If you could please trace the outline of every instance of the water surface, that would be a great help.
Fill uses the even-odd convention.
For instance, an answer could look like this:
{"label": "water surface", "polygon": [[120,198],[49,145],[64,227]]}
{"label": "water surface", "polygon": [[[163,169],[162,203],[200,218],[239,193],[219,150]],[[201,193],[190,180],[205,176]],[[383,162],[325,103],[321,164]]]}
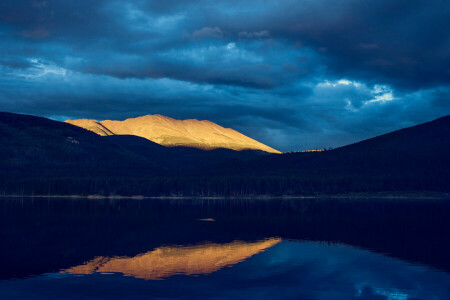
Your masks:
{"label": "water surface", "polygon": [[254,299],[268,298],[279,299],[450,299],[450,241],[450,206],[446,200],[386,199],[168,199],[130,200],[46,198],[0,198],[1,251],[0,260],[0,299],[175,299],[179,298]]}

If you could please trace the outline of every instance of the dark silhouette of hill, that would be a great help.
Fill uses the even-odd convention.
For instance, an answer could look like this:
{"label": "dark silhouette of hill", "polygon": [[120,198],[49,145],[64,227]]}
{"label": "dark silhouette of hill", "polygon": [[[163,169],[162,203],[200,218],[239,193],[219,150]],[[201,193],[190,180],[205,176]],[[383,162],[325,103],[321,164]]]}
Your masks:
{"label": "dark silhouette of hill", "polygon": [[42,166],[48,168],[62,168],[80,165],[86,167],[101,167],[108,168],[137,163],[140,159],[131,153],[109,142],[86,130],[67,124],[43,118],[25,115],[6,113],[0,113],[0,145],[2,150],[0,155],[2,164],[11,165],[17,167],[31,165]]}
{"label": "dark silhouette of hill", "polygon": [[167,147],[153,142],[141,137],[130,135],[113,135],[101,137],[104,139],[137,155],[147,158],[157,165],[167,169],[187,169],[215,164],[225,161],[227,162],[239,160],[248,160],[268,155],[267,152],[255,150],[244,150],[238,151],[226,149],[203,150],[190,147]]}
{"label": "dark silhouette of hill", "polygon": [[177,170],[201,166],[231,160],[250,159],[268,153],[261,151],[237,151],[225,149],[219,149],[208,151],[185,147],[165,147],[140,137],[134,136],[113,136],[103,137],[82,128],[66,123],[33,116],[9,113],[0,113],[0,192],[18,194],[47,194],[51,193],[68,194],[97,194],[114,193],[112,189],[128,194],[132,192],[134,184],[122,185],[123,180],[133,181],[171,174]]}
{"label": "dark silhouette of hill", "polygon": [[438,168],[447,166],[450,158],[450,116],[446,116],[433,121],[396,131],[372,138],[353,144],[331,150],[320,152],[306,152],[288,153],[278,156],[272,156],[255,161],[248,165],[253,170],[272,174],[277,171],[300,170],[306,167],[349,168],[356,172],[359,168],[365,172],[381,169],[398,167],[416,169],[420,166],[440,162]]}
{"label": "dark silhouette of hill", "polygon": [[220,176],[215,170],[239,180],[241,176],[241,182],[250,182],[244,187],[249,195],[258,191],[259,194],[303,194],[326,193],[369,192],[390,191],[450,191],[450,116],[445,116],[436,120],[383,135],[332,150],[320,152],[310,152],[288,153],[281,155],[272,155],[237,165],[224,165],[208,170],[213,170],[210,175]]}
{"label": "dark silhouette of hill", "polygon": [[151,162],[136,155],[105,140],[93,133],[72,125],[34,116],[6,113],[0,113],[0,176],[1,180],[0,190],[10,191],[15,193],[20,192],[27,194],[32,193],[46,193],[70,191],[71,187],[76,187],[83,184],[84,180],[89,178],[95,180],[108,176],[119,176],[124,172],[137,171],[144,167],[149,174],[157,175],[162,173],[161,169]]}
{"label": "dark silhouette of hill", "polygon": [[0,112],[0,193],[13,194],[105,194],[158,196],[169,195],[198,196],[302,195],[386,192],[450,192],[450,115],[427,123],[400,130],[337,149],[320,152],[305,152],[267,155],[257,151],[235,151],[227,149],[219,149],[208,151],[184,147],[166,147],[136,136],[111,136],[103,137],[76,126],[43,118]]}

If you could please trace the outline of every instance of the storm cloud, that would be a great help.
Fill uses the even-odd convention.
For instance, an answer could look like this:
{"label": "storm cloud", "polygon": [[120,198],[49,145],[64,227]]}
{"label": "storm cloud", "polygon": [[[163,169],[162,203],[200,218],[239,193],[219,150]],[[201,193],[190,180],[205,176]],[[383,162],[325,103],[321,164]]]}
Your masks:
{"label": "storm cloud", "polygon": [[264,1],[249,0],[189,1],[185,0],[147,1],[140,0],[118,1],[15,1],[5,0],[0,3],[0,110],[39,115],[61,120],[67,118],[119,119],[146,114],[163,114],[177,118],[207,119],[237,130],[283,151],[340,146],[392,130],[430,120],[450,113],[448,94],[450,90],[450,5],[448,1],[388,0],[355,1],[306,0]]}

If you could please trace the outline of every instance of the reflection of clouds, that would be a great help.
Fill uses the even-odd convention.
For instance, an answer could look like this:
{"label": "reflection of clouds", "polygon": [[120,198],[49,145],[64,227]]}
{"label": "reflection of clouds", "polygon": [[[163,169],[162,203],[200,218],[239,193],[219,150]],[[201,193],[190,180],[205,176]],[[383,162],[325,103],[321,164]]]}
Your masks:
{"label": "reflection of clouds", "polygon": [[391,300],[406,300],[409,298],[407,293],[400,291],[396,289],[388,289],[370,286],[370,283],[362,283],[360,284],[356,284],[355,289],[356,287],[356,292],[355,296],[358,298],[364,298],[374,296],[382,296],[387,297],[384,299]]}
{"label": "reflection of clouds", "polygon": [[[36,288],[49,293],[53,299],[66,299],[69,291],[74,298],[83,298],[87,295],[120,295],[126,290],[126,299],[142,299],[142,295],[150,295],[155,298],[174,299],[186,298],[205,299],[283,299],[356,300],[376,299],[391,300],[420,299],[450,300],[450,275],[427,267],[406,262],[349,246],[312,242],[283,241],[272,247],[268,245],[263,246],[263,242],[235,244],[237,252],[227,252],[226,248],[234,244],[217,244],[203,245],[206,255],[209,247],[216,247],[217,252],[225,255],[217,255],[216,259],[207,261],[213,256],[207,255],[203,260],[201,246],[173,248],[156,263],[148,264],[143,263],[147,254],[152,256],[157,253],[152,251],[141,256],[125,258],[99,258],[81,266],[87,274],[103,271],[128,275],[129,277],[115,275],[73,276],[66,273],[51,274],[12,282],[0,281],[0,289],[7,299],[11,294],[17,299],[27,299],[36,294]],[[175,262],[179,259],[185,263],[176,265],[190,267],[182,270],[193,270],[208,261],[207,272],[197,272],[203,276],[170,276],[178,273],[174,270],[161,268],[171,261]],[[132,277],[142,278],[148,270],[159,270],[169,270],[163,280],[136,280]],[[214,271],[226,262],[228,257],[233,262],[218,272]],[[190,253],[196,253],[194,260],[184,259]],[[72,273],[80,274],[83,270],[72,269]],[[253,251],[248,251],[252,246],[258,255],[252,255]],[[245,251],[239,252],[240,246],[247,247]],[[256,250],[265,248],[263,252]],[[244,260],[235,264],[236,260]]]}
{"label": "reflection of clouds", "polygon": [[[300,298],[313,299],[380,299],[393,300],[416,299],[446,299],[450,298],[450,292],[447,288],[450,284],[450,276],[445,273],[421,266],[349,246],[341,245],[331,245],[323,243],[283,241],[280,245],[237,267],[236,273],[239,279],[251,284],[254,277],[255,288],[262,283],[276,282],[281,292],[280,298],[296,295]],[[280,282],[280,277],[284,282]]]}

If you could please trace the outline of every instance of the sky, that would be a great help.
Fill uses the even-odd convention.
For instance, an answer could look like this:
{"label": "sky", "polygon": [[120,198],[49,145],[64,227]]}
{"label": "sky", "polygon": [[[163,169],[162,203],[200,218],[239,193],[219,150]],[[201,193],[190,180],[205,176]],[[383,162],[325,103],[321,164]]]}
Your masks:
{"label": "sky", "polygon": [[160,114],[179,119],[206,119],[237,130],[281,151],[292,151],[337,147],[450,114],[450,2],[446,0],[284,0],[276,1],[254,0],[163,0],[79,0],[75,1],[41,0],[1,0],[0,5],[0,111],[30,114],[59,120],[83,118],[119,120],[149,114]]}

